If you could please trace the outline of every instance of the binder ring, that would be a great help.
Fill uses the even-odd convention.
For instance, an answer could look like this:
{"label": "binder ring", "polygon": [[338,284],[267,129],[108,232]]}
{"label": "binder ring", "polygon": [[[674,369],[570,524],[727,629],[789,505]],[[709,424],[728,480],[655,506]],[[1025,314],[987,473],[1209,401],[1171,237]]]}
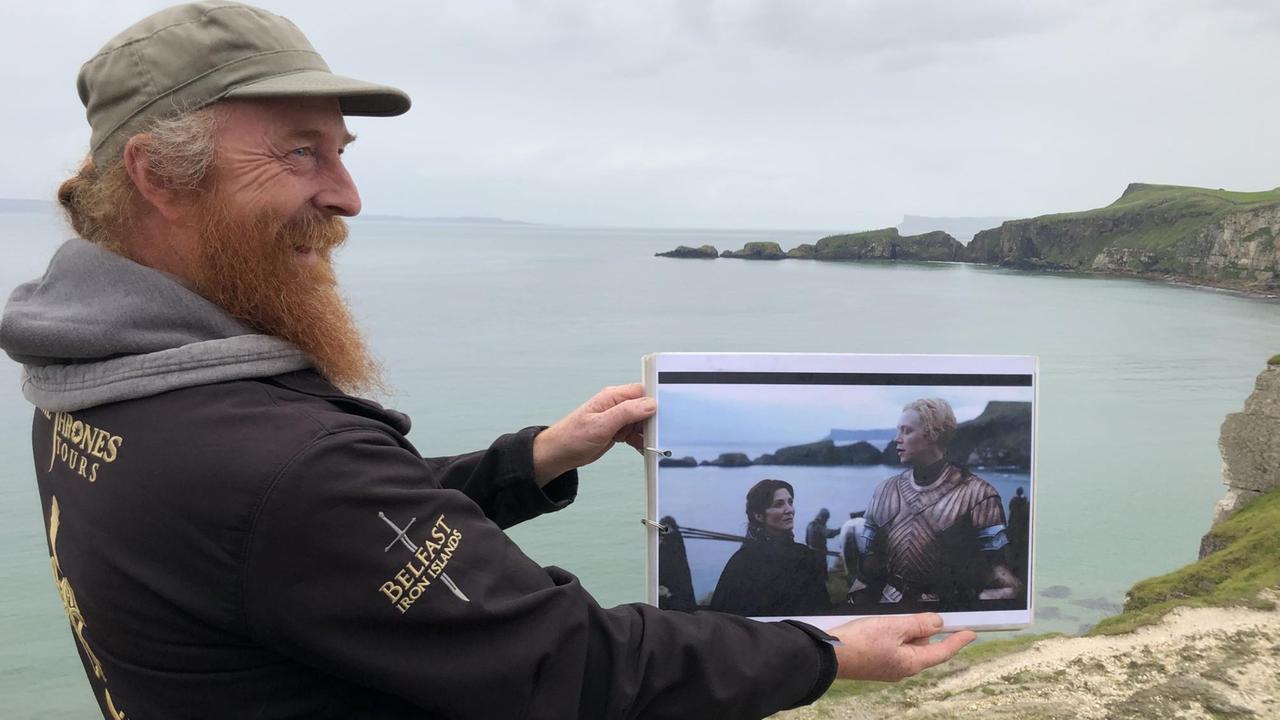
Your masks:
{"label": "binder ring", "polygon": [[651,520],[647,518],[641,518],[641,523],[643,525],[657,529],[660,533],[665,534],[671,531],[669,527],[660,523]]}

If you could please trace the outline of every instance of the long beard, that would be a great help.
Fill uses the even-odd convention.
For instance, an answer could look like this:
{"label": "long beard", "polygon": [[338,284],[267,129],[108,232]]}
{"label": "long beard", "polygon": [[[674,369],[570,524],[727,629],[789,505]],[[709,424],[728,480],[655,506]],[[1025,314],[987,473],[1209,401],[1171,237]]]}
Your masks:
{"label": "long beard", "polygon": [[[318,371],[336,386],[351,394],[381,390],[380,368],[372,358],[344,298],[340,293],[331,260],[332,252],[346,241],[348,230],[342,218],[312,216],[286,221],[266,213],[241,218],[214,200],[199,209],[199,253],[193,280],[197,291],[258,332],[285,339],[310,356]],[[314,262],[304,262],[295,248],[310,248]]]}

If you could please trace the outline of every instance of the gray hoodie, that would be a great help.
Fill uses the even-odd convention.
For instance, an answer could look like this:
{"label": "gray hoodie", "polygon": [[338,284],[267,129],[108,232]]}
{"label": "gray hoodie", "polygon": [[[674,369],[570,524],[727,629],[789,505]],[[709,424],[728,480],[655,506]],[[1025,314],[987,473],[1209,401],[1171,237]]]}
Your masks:
{"label": "gray hoodie", "polygon": [[281,339],[256,333],[169,275],[133,262],[83,240],[73,239],[60,246],[42,278],[23,284],[13,291],[0,317],[0,348],[23,365],[23,397],[46,411],[73,411],[106,403],[145,397],[181,388],[252,377],[266,377],[311,367],[310,359],[297,348]]}

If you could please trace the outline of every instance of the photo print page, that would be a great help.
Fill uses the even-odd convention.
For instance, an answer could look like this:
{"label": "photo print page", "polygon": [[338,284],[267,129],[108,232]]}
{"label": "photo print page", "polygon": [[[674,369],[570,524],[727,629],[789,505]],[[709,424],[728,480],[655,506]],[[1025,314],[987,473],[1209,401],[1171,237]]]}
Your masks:
{"label": "photo print page", "polygon": [[942,613],[949,628],[1012,629],[1030,624],[1032,595],[1036,358],[1015,356],[937,356],[690,354],[654,354],[645,359],[646,385],[660,407],[645,436],[649,438],[650,600],[662,608],[690,611],[708,609],[758,618],[798,618],[829,628],[853,617],[928,611]]}

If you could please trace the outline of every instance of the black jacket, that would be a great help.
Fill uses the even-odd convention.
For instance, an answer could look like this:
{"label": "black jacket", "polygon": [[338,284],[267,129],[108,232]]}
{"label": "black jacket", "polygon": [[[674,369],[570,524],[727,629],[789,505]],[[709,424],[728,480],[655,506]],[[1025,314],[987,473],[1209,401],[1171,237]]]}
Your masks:
{"label": "black jacket", "polygon": [[199,386],[63,413],[35,412],[32,444],[55,574],[85,666],[105,717],[152,718],[756,718],[815,699],[829,686],[835,671],[833,652],[819,631],[799,624],[759,623],[717,613],[668,613],[642,604],[602,609],[568,571],[540,567],[523,555],[502,529],[569,504],[576,493],[577,475],[569,472],[540,490],[533,481],[531,447],[537,427],[501,437],[486,451],[450,458],[422,458],[406,438],[408,417],[341,393],[310,370]]}

